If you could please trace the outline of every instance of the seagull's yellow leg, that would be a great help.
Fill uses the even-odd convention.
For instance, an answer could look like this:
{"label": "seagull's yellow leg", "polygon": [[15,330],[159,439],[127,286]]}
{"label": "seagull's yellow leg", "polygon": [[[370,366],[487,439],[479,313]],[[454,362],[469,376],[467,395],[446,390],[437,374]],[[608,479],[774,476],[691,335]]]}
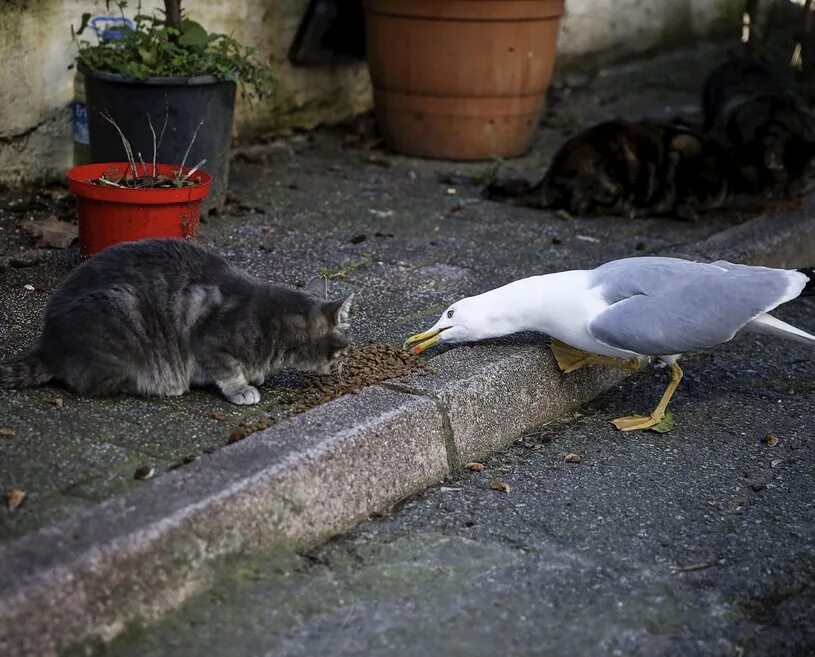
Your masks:
{"label": "seagull's yellow leg", "polygon": [[565,373],[571,372],[589,364],[588,360],[589,354],[581,350],[579,350],[555,339],[551,339],[550,347],[559,367]]}
{"label": "seagull's yellow leg", "polygon": [[605,365],[629,371],[634,371],[639,369],[641,365],[639,358],[620,359],[592,354],[579,350],[556,339],[552,339],[550,347],[555,357],[559,367],[565,374],[589,365]]}
{"label": "seagull's yellow leg", "polygon": [[625,431],[647,429],[661,422],[665,415],[669,403],[682,378],[683,374],[682,370],[676,362],[670,364],[671,370],[671,379],[659,403],[652,413],[648,416],[635,415],[618,418],[612,421],[618,430]]}

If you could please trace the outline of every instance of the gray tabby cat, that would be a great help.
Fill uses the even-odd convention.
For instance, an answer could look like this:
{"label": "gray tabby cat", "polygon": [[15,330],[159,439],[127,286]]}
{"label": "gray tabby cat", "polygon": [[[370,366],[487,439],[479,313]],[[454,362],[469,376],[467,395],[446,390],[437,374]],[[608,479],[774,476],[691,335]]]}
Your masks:
{"label": "gray tabby cat", "polygon": [[0,364],[0,387],[19,387],[43,384],[54,378],[79,394],[102,396],[123,392],[143,395],[178,396],[193,386],[216,384],[226,399],[235,404],[253,404],[261,401],[257,387],[274,371],[287,367],[327,374],[335,361],[349,348],[348,315],[353,294],[342,301],[325,301],[325,280],[319,280],[320,298],[313,294],[315,286],[303,292],[267,284],[238,271],[220,257],[188,242],[169,239],[126,243],[106,249],[74,270],[55,292],[47,307],[44,329],[37,347],[17,360]]}

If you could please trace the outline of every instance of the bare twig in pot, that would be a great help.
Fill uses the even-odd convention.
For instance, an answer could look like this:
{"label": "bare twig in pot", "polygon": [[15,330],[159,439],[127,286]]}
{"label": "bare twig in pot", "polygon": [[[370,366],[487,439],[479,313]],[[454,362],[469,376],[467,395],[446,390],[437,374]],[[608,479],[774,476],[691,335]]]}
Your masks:
{"label": "bare twig in pot", "polygon": [[108,113],[104,112],[98,112],[102,117],[114,126],[119,135],[125,149],[128,161],[134,176],[137,175],[136,163],[133,154],[131,146],[121,129]]}
{"label": "bare twig in pot", "polygon": [[200,161],[193,167],[190,170],[187,174],[183,176],[182,180],[187,180],[202,166],[207,162],[206,157]]}
{"label": "bare twig in pot", "polygon": [[165,98],[165,110],[164,121],[160,133],[158,137],[157,149],[160,149],[163,142],[163,138],[167,126],[169,115],[169,105],[166,95]]}
{"label": "bare twig in pot", "polygon": [[199,131],[201,127],[204,123],[205,119],[203,117],[196,127],[190,142],[187,148],[181,163],[180,165],[179,174],[180,176],[180,171],[184,168],[187,158],[192,147],[196,140]]}
{"label": "bare twig in pot", "polygon": [[118,188],[122,188],[123,186],[102,176],[96,180],[92,182],[96,182],[110,186],[116,187]]}
{"label": "bare twig in pot", "polygon": [[152,175],[155,176],[156,174],[157,158],[157,138],[156,134],[151,118],[149,111],[147,117],[150,130],[152,134],[153,146],[152,171]]}
{"label": "bare twig in pot", "polygon": [[169,104],[165,95],[165,105],[164,120],[160,132],[157,138],[149,113],[148,114],[148,121],[153,137],[153,166],[152,175],[157,176],[158,152],[161,146],[167,125],[169,116]]}

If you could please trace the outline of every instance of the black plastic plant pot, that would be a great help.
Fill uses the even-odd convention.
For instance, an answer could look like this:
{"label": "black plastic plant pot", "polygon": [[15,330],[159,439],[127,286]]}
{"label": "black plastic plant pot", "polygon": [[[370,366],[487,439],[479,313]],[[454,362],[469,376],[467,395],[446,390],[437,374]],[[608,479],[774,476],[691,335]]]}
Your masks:
{"label": "black plastic plant pot", "polygon": [[156,132],[160,133],[166,113],[167,124],[158,152],[157,162],[180,165],[198,125],[203,121],[186,160],[186,166],[191,167],[206,159],[206,163],[201,167],[213,177],[211,192],[201,208],[204,213],[214,208],[220,211],[225,203],[228,180],[230,149],[236,92],[236,84],[209,76],[189,78],[151,78],[139,80],[111,73],[96,71],[81,65],[77,68],[85,77],[85,85],[91,156],[93,162],[119,162],[126,158],[123,144],[116,129],[102,114],[108,115],[120,128],[130,143],[137,163],[140,153],[145,162],[151,162],[153,155],[153,137],[148,120],[149,114]]}

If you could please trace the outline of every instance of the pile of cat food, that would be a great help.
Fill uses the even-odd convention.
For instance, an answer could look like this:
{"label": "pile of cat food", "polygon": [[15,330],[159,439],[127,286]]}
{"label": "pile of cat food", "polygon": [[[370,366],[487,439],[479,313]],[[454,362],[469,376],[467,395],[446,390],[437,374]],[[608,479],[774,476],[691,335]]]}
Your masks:
{"label": "pile of cat food", "polygon": [[295,413],[304,411],[346,394],[358,392],[365,387],[387,380],[403,376],[415,371],[434,372],[422,359],[398,347],[386,344],[373,344],[352,348],[342,360],[339,367],[330,375],[325,376],[313,375],[303,375],[306,386],[297,390],[299,400],[291,410]]}
{"label": "pile of cat food", "polygon": [[[352,348],[331,375],[298,374],[303,386],[290,391],[290,406],[283,415],[291,415],[300,413],[347,394],[356,393],[368,386],[416,372],[434,373],[433,369],[421,358],[393,345],[372,343],[364,346]],[[238,441],[255,432],[265,429],[272,425],[273,419],[264,416],[257,420],[243,422],[232,430],[228,440],[230,444]]]}

